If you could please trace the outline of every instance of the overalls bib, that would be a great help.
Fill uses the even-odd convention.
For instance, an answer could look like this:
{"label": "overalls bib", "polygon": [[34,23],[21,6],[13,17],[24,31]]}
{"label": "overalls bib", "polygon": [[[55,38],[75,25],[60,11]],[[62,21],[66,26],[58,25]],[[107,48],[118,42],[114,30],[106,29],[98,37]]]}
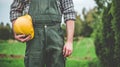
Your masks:
{"label": "overalls bib", "polygon": [[64,45],[64,40],[63,31],[60,26],[61,19],[61,15],[60,8],[58,8],[57,2],[58,4],[57,0],[31,0],[29,9],[29,13],[31,16],[33,20],[33,24],[35,33],[35,37],[31,40],[27,42],[25,56],[25,66],[28,67],[65,67],[65,58],[64,58],[62,50]]}
{"label": "overalls bib", "polygon": [[50,22],[54,21],[61,22],[61,18],[62,16],[60,8],[60,1],[58,0],[30,0],[30,4],[29,13],[32,17],[33,21],[34,22],[38,21],[39,23],[39,21],[44,22],[45,21],[46,23],[46,21]]}

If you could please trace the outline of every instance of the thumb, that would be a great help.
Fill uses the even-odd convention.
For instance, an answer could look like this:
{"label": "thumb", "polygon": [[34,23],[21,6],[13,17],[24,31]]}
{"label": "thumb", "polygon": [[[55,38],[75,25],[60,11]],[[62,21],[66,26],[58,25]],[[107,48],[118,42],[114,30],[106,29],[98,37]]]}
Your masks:
{"label": "thumb", "polygon": [[25,37],[25,35],[18,35],[18,37]]}
{"label": "thumb", "polygon": [[66,50],[65,45],[63,48],[63,56],[65,54]]}

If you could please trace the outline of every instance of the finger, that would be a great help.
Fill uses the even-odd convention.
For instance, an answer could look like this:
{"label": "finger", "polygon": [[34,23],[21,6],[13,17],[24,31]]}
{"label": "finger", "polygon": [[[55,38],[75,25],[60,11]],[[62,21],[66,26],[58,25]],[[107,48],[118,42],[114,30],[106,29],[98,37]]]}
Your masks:
{"label": "finger", "polygon": [[24,35],[15,35],[15,39],[19,40],[24,38],[26,36]]}
{"label": "finger", "polygon": [[64,46],[63,51],[63,55],[65,55],[66,49]]}
{"label": "finger", "polygon": [[66,49],[64,55],[64,57],[67,57],[69,52],[68,49]]}
{"label": "finger", "polygon": [[22,39],[22,42],[26,42],[30,40],[31,38],[31,36],[29,34],[26,38]]}
{"label": "finger", "polygon": [[26,36],[24,35],[18,35],[19,38],[24,38]]}
{"label": "finger", "polygon": [[29,41],[31,39],[31,35],[28,35],[25,39],[25,41]]}
{"label": "finger", "polygon": [[71,55],[72,54],[72,50],[67,49],[65,55],[63,56],[67,57]]}
{"label": "finger", "polygon": [[72,53],[71,49],[70,51],[69,49],[67,57],[71,55]]}

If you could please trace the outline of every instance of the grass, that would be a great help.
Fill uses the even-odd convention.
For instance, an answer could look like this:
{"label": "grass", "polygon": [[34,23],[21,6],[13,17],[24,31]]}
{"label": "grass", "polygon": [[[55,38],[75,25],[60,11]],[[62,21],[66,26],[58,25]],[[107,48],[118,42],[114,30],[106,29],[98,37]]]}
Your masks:
{"label": "grass", "polygon": [[0,67],[24,67],[24,62],[23,64],[24,60],[22,59],[16,59],[4,58],[5,59],[0,59]]}
{"label": "grass", "polygon": [[[83,38],[79,41],[74,41],[74,46],[73,44],[74,49],[73,54],[69,57],[67,59],[66,67],[100,67],[99,60],[98,60],[96,55],[95,53],[95,49],[94,45],[93,40],[92,38]],[[16,55],[24,55],[25,47],[25,43],[15,42],[10,43],[8,42],[3,42],[5,43],[0,43],[0,54],[4,54],[11,55],[11,54]],[[2,59],[1,57],[0,62],[0,67],[24,67],[23,60],[23,58],[17,59],[6,58]]]}
{"label": "grass", "polygon": [[11,55],[11,54],[18,55],[24,55],[25,51],[25,43],[15,42],[10,43],[8,42],[3,42],[5,43],[0,43],[0,54],[4,54]]}
{"label": "grass", "polygon": [[72,56],[74,57],[78,57],[82,59],[84,58],[88,58],[86,57],[91,58],[96,58],[95,49],[94,45],[93,40],[92,38],[84,38],[79,41],[77,42],[74,42],[74,48]]}

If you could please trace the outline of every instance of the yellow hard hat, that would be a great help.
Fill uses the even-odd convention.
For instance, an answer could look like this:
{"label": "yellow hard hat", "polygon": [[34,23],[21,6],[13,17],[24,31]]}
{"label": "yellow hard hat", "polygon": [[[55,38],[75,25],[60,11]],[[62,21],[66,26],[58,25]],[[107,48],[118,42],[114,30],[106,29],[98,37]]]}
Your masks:
{"label": "yellow hard hat", "polygon": [[13,29],[16,34],[20,34],[31,35],[31,40],[34,36],[34,31],[32,21],[32,19],[30,15],[27,14],[23,16],[17,18],[13,26]]}

